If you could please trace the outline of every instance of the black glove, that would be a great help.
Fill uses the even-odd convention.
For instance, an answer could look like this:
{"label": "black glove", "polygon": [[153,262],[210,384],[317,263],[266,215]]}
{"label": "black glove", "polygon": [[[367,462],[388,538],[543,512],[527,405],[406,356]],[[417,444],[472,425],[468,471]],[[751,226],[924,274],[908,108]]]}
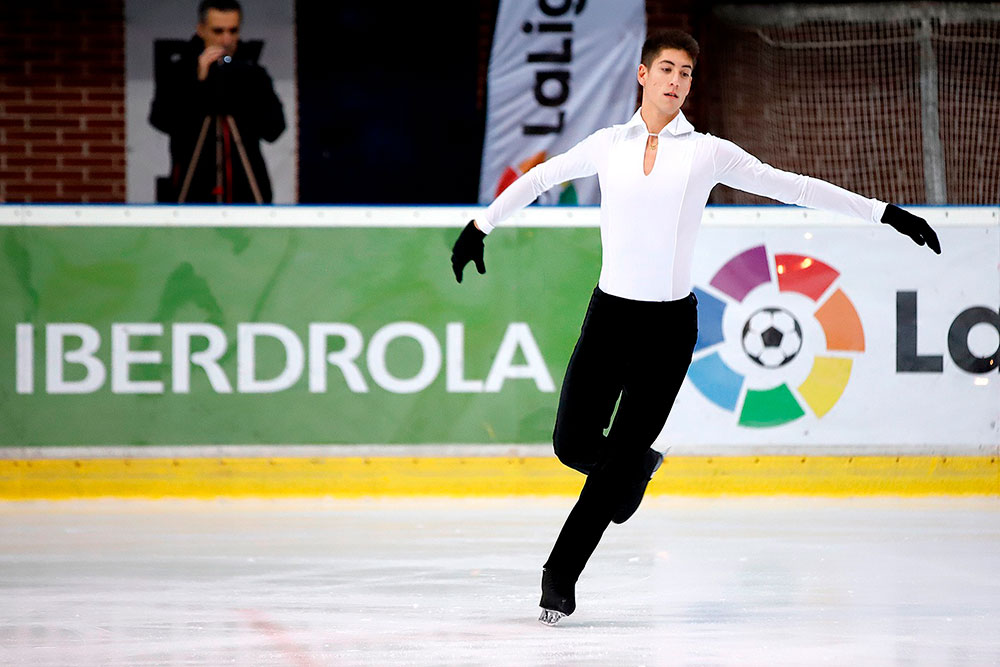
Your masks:
{"label": "black glove", "polygon": [[925,220],[906,211],[890,203],[882,216],[881,222],[891,226],[900,233],[908,236],[919,245],[926,245],[936,253],[941,254],[941,248],[937,235]]}
{"label": "black glove", "polygon": [[479,274],[485,274],[486,270],[484,260],[484,239],[486,235],[475,226],[474,221],[470,221],[461,232],[453,247],[451,258],[452,267],[458,284],[462,282],[463,270],[468,262],[474,261]]}

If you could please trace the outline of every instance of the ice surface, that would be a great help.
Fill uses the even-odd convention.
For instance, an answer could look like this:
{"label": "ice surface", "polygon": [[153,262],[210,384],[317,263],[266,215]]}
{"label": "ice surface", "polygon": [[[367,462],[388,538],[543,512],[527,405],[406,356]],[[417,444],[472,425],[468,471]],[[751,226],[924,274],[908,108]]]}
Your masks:
{"label": "ice surface", "polygon": [[792,498],[648,498],[630,522],[610,528],[577,587],[577,612],[550,628],[537,622],[541,566],[573,499],[524,497],[511,499],[223,500],[25,502],[0,504],[0,665],[773,665],[1000,665],[1000,503],[996,498],[838,499]]}

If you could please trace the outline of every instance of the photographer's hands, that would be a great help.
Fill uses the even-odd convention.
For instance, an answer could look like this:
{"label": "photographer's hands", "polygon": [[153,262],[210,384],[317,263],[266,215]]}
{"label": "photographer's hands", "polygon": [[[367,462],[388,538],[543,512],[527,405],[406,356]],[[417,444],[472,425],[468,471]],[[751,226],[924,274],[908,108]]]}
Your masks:
{"label": "photographer's hands", "polygon": [[202,52],[198,58],[198,80],[203,81],[207,78],[210,66],[214,63],[219,60],[227,53],[227,49],[222,46],[209,46]]}

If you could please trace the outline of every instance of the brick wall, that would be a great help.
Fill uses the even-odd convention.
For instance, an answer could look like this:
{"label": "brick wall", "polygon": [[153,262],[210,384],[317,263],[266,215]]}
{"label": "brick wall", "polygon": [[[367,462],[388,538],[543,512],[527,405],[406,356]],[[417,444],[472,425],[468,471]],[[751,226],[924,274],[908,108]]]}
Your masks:
{"label": "brick wall", "polygon": [[0,202],[123,202],[125,198],[125,99],[124,20],[122,0],[92,0],[82,4],[46,0],[30,3],[19,0],[0,1]]}
{"label": "brick wall", "polygon": [[486,88],[488,76],[488,69],[498,9],[499,0],[479,0],[479,22],[477,27],[478,37],[478,67],[477,90],[477,102],[476,107],[478,111],[485,113],[487,103],[486,96]]}
{"label": "brick wall", "polygon": [[[679,29],[693,35],[697,40],[701,40],[699,33],[699,15],[696,11],[696,3],[691,0],[646,0],[647,18],[647,35],[669,29]],[[708,67],[708,55],[704,51],[703,45],[699,42],[703,50],[696,67],[695,77],[692,89],[683,107],[684,114],[699,130],[704,131],[700,113],[700,101],[704,87],[702,83],[704,79],[703,74]]]}

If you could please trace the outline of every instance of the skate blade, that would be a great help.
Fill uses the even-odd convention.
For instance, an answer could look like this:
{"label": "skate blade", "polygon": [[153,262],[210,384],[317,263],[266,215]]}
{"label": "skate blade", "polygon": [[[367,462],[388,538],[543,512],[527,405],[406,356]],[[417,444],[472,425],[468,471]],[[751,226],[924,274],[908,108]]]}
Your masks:
{"label": "skate blade", "polygon": [[566,614],[555,610],[543,609],[538,621],[545,625],[552,626],[557,624],[560,620],[566,616]]}

